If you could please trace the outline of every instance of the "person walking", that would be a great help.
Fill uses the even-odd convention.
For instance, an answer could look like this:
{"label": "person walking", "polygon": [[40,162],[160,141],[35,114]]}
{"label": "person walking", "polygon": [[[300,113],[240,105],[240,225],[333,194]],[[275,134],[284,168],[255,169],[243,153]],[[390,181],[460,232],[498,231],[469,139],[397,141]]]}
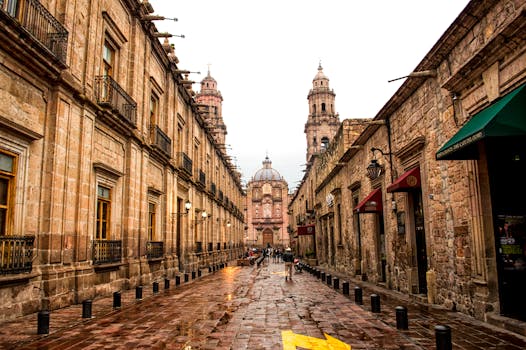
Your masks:
{"label": "person walking", "polygon": [[292,270],[294,257],[293,256],[292,251],[290,247],[287,247],[282,257],[282,258],[285,263],[285,276],[286,282],[288,278],[288,280],[292,281]]}

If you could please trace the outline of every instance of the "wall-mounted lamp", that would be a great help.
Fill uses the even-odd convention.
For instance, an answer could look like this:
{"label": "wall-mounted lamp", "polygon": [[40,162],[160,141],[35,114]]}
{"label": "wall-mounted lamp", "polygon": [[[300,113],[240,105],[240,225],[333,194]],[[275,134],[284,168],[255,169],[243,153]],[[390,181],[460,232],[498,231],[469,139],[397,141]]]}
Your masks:
{"label": "wall-mounted lamp", "polygon": [[185,208],[185,212],[182,212],[176,214],[180,216],[184,215],[187,215],[189,212],[192,206],[192,204],[188,199],[185,203],[184,208]]}
{"label": "wall-mounted lamp", "polygon": [[227,221],[226,225],[227,227],[231,227],[231,222],[229,221]]}
{"label": "wall-mounted lamp", "polygon": [[367,167],[367,177],[368,177],[372,180],[374,180],[378,178],[382,173],[384,169],[382,165],[379,164],[376,158],[375,153],[377,151],[379,152],[384,156],[392,154],[381,151],[383,150],[374,147],[370,149],[373,154],[373,158],[370,163]]}

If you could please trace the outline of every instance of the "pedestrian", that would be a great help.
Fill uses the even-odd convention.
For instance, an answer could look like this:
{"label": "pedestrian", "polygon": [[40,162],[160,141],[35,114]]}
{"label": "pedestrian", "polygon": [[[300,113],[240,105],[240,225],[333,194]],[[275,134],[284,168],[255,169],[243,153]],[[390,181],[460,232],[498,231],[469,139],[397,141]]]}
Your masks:
{"label": "pedestrian", "polygon": [[282,258],[285,263],[285,276],[286,282],[288,278],[288,280],[292,281],[292,270],[294,257],[293,256],[292,251],[290,247],[287,247],[282,257]]}

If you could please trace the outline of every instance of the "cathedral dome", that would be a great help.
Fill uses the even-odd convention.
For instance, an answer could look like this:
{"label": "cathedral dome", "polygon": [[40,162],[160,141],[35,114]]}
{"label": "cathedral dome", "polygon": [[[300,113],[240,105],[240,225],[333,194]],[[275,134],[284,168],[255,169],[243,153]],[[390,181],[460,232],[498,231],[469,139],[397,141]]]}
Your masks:
{"label": "cathedral dome", "polygon": [[273,169],[271,165],[272,163],[268,157],[268,155],[263,162],[263,168],[257,171],[253,177],[253,181],[271,181],[276,180],[280,181],[284,179],[282,177],[277,170]]}

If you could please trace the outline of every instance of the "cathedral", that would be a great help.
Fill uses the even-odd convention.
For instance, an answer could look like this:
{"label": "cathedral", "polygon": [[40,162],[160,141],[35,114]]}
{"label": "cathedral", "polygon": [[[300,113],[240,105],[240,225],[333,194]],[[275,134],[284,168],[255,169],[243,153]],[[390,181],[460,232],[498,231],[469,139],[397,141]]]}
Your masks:
{"label": "cathedral", "polygon": [[256,247],[266,247],[271,246],[277,248],[289,247],[290,243],[288,229],[288,217],[287,212],[288,202],[288,187],[287,183],[277,170],[272,168],[272,163],[267,155],[262,164],[264,166],[257,171],[247,185],[247,205],[245,233],[246,245]]}

